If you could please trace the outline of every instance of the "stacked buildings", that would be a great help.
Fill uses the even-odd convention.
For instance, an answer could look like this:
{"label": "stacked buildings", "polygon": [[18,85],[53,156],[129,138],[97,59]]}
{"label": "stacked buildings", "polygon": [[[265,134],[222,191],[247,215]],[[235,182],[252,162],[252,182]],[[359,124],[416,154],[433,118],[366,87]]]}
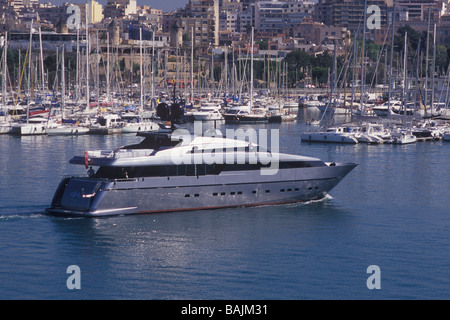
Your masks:
{"label": "stacked buildings", "polygon": [[[137,0],[109,0],[103,5],[96,0],[67,2],[61,5],[53,5],[49,3],[40,3],[36,0],[0,0],[0,32],[27,32],[31,21],[38,21],[43,30],[61,31],[58,27],[67,20],[73,12],[68,9],[72,4],[79,7],[80,28],[84,29],[86,17],[92,31],[107,32],[113,22],[119,37],[120,44],[127,45],[136,40],[136,30],[143,27],[146,41],[155,41],[160,46],[190,46],[192,42],[195,47],[205,52],[211,48],[227,46],[237,43],[248,43],[251,29],[254,28],[256,39],[264,41],[274,50],[286,48],[300,48],[306,51],[315,51],[319,48],[338,41],[340,48],[348,45],[352,36],[362,30],[365,1],[368,6],[375,5],[379,10],[379,28],[367,30],[368,38],[378,43],[385,42],[394,11],[393,6],[394,0],[186,0],[186,6],[171,12],[167,12],[139,4]],[[396,6],[395,14],[396,26],[410,25],[419,31],[427,30],[429,22],[437,24],[437,42],[447,43],[450,39],[450,27],[449,0],[395,0]],[[69,28],[66,32],[77,33]]]}

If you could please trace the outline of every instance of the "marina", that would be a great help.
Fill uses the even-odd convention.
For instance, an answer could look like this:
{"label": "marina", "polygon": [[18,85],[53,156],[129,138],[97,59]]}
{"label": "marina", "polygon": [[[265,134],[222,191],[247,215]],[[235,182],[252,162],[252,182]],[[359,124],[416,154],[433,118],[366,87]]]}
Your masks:
{"label": "marina", "polygon": [[[450,259],[448,254],[449,200],[444,191],[450,188],[448,174],[449,144],[444,139],[403,145],[387,144],[365,144],[309,143],[301,140],[300,135],[309,128],[305,121],[313,115],[300,112],[297,122],[242,125],[220,123],[216,127],[224,132],[228,129],[279,129],[281,152],[319,158],[329,162],[338,161],[358,163],[357,167],[334,188],[325,199],[304,203],[155,214],[121,215],[104,218],[73,218],[46,214],[57,186],[64,176],[88,177],[84,165],[70,165],[69,160],[87,150],[112,149],[137,143],[143,139],[132,134],[61,136],[32,136],[0,135],[2,177],[0,184],[0,265],[2,284],[1,299],[301,299],[442,299],[448,297],[450,285],[447,275]],[[369,290],[366,285],[368,266],[376,264],[381,268],[381,290]],[[68,290],[66,268],[77,264],[81,270],[81,290]],[[214,124],[204,122],[204,129],[213,128]],[[193,134],[193,123],[187,123],[186,127]]]}
{"label": "marina", "polygon": [[[77,42],[70,61],[64,44],[44,53],[40,42],[41,28],[31,20],[29,33],[20,34],[24,46],[16,66],[8,65],[8,36],[5,32],[1,63],[0,132],[0,201],[0,299],[144,299],[155,300],[266,299],[450,299],[450,281],[448,275],[450,237],[448,164],[450,157],[450,75],[431,71],[437,57],[425,57],[426,71],[421,74],[420,45],[414,57],[406,31],[400,36],[395,56],[392,36],[390,60],[385,47],[384,79],[378,86],[366,79],[365,32],[361,44],[356,41],[342,52],[338,68],[337,41],[329,55],[328,81],[320,89],[289,81],[291,64],[278,57],[259,57],[261,78],[255,79],[253,27],[244,54],[239,50],[215,55],[213,46],[194,59],[194,45],[158,51],[142,42],[142,28],[134,50],[121,48],[122,59],[111,52],[109,38],[99,47],[99,36],[85,28],[85,40]],[[82,290],[68,290],[67,271],[72,265],[82,269]],[[371,265],[382,269],[382,289],[373,291],[367,283]],[[43,56],[54,57],[52,78]],[[312,81],[312,74],[303,69],[305,80]],[[66,61],[77,65],[69,70]]]}

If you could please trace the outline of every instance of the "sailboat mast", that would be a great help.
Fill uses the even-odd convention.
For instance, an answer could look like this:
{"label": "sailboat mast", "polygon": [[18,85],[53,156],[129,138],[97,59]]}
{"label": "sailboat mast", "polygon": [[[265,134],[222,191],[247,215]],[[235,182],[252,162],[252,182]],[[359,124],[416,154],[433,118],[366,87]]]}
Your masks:
{"label": "sailboat mast", "polygon": [[41,27],[39,24],[39,37],[40,53],[40,57],[41,73],[42,91],[42,95],[44,98],[45,94],[45,79],[44,64],[42,40]]}
{"label": "sailboat mast", "polygon": [[432,90],[431,95],[430,112],[430,116],[434,115],[433,114],[434,95],[435,94],[434,90],[435,82],[435,69],[436,51],[436,22],[434,25],[433,45],[433,57],[432,76]]}
{"label": "sailboat mast", "polygon": [[253,64],[254,46],[254,27],[252,27],[251,40],[251,58],[250,77],[250,109],[254,108],[253,107],[253,66],[254,68]]}
{"label": "sailboat mast", "polygon": [[2,79],[2,98],[3,106],[5,109],[6,112],[6,92],[7,92],[6,88],[7,82],[6,78],[7,72],[6,74],[7,62],[7,45],[8,37],[8,33],[6,30],[5,35],[5,37],[3,59]]}
{"label": "sailboat mast", "polygon": [[30,109],[30,102],[31,94],[30,89],[31,69],[31,61],[32,43],[33,25],[33,21],[32,19],[30,26],[30,34],[29,47],[28,66],[29,64],[28,70],[27,89],[27,95],[28,93],[27,102],[27,109],[26,120],[27,124],[29,123]]}
{"label": "sailboat mast", "polygon": [[154,64],[155,56],[155,34],[156,30],[154,26],[152,29],[152,51],[151,70],[151,80],[152,84],[151,87],[152,95],[152,99],[156,98],[155,97],[155,87],[154,83],[155,79],[154,80],[155,62]]}
{"label": "sailboat mast", "polygon": [[80,27],[80,23],[78,23],[77,26],[77,37],[76,56],[76,91],[75,95],[77,100],[77,102],[80,97],[80,74],[79,70],[80,66],[79,45],[79,37]]}
{"label": "sailboat mast", "polygon": [[431,18],[431,8],[429,8],[428,17],[427,37],[426,49],[425,68],[425,75],[424,90],[425,100],[424,98],[425,112],[425,116],[427,113],[428,91],[428,70],[429,62],[428,64],[429,46],[429,37]]}
{"label": "sailboat mast", "polygon": [[90,88],[89,77],[89,56],[90,46],[88,24],[88,22],[89,8],[86,13],[86,105],[87,111],[89,108],[90,93],[89,86]]}
{"label": "sailboat mast", "polygon": [[406,111],[406,96],[407,76],[407,32],[405,32],[404,39],[404,48],[403,75],[403,89],[402,93],[403,101],[403,108],[405,119],[406,119],[407,112]]}
{"label": "sailboat mast", "polygon": [[367,4],[367,0],[365,0],[364,4],[364,8],[363,29],[363,37],[362,52],[361,57],[362,55],[361,66],[361,95],[360,99],[361,107],[361,111],[362,115],[365,115],[364,95],[365,79],[365,68],[364,64],[365,56],[365,48],[366,30]]}
{"label": "sailboat mast", "polygon": [[390,110],[392,87],[392,74],[393,54],[394,42],[395,28],[395,24],[396,4],[396,0],[394,0],[393,5],[392,23],[391,24],[392,28],[391,33],[391,41],[390,56],[389,77],[388,99],[388,113],[387,115],[389,118],[390,114]]}
{"label": "sailboat mast", "polygon": [[107,104],[109,104],[110,100],[110,59],[109,40],[109,34],[108,32],[106,33],[107,37],[107,65],[106,76],[107,86],[106,91],[107,89],[106,100]]}
{"label": "sailboat mast", "polygon": [[190,96],[191,103],[193,106],[194,92],[193,94],[194,84],[194,77],[193,72],[194,72],[193,68],[194,50],[194,31],[192,26],[191,29],[191,59],[190,64],[191,62],[190,71],[191,80],[190,87],[191,91]]}
{"label": "sailboat mast", "polygon": [[143,110],[143,90],[144,86],[143,85],[143,70],[142,51],[142,28],[141,26],[139,30],[140,32],[140,108],[139,112],[142,112]]}
{"label": "sailboat mast", "polygon": [[61,85],[62,89],[61,94],[61,100],[62,116],[62,120],[64,119],[65,115],[65,63],[64,58],[65,60],[64,53],[64,45],[62,46],[61,69],[61,78],[62,82]]}

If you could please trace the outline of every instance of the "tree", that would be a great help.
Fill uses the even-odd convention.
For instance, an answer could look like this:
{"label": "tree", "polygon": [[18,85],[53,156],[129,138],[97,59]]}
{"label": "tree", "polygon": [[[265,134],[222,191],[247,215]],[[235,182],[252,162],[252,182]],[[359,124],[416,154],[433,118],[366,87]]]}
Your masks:
{"label": "tree", "polygon": [[266,40],[260,40],[256,41],[256,44],[259,45],[259,49],[262,50],[267,50],[268,48],[268,41]]}
{"label": "tree", "polygon": [[322,84],[323,83],[327,83],[328,81],[329,68],[318,66],[314,66],[312,69],[312,78],[318,82]]}
{"label": "tree", "polygon": [[442,45],[438,45],[436,49],[436,58],[435,63],[437,70],[439,70],[442,72],[446,72],[448,67],[449,59],[446,47]]}
{"label": "tree", "polygon": [[[405,32],[407,32],[407,48],[408,52],[414,55],[418,47],[419,38],[421,42],[421,47],[425,52],[426,44],[426,32],[422,33],[418,32],[409,25],[404,25],[406,26],[399,27],[397,31],[398,35],[395,35],[394,40],[394,51],[399,53],[404,51],[404,40]],[[429,38],[432,40],[432,37]]]}
{"label": "tree", "polygon": [[311,55],[301,50],[296,49],[288,53],[283,61],[287,63],[289,69],[295,69],[299,70],[300,68],[310,66],[313,59]]}
{"label": "tree", "polygon": [[316,67],[326,68],[330,68],[330,70],[333,66],[333,56],[328,53],[330,52],[326,51],[321,54],[317,55],[314,59],[313,57],[312,65]]}

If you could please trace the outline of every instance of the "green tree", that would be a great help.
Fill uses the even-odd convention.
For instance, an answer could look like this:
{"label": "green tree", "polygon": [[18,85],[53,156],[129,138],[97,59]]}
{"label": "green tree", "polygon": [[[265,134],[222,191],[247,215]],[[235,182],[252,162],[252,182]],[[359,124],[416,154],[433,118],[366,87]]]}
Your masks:
{"label": "green tree", "polygon": [[322,84],[328,82],[329,68],[318,66],[314,66],[312,69],[312,75],[313,81],[316,81]]}
{"label": "green tree", "polygon": [[266,40],[259,40],[255,42],[255,43],[259,45],[259,49],[262,50],[267,50],[268,48],[268,41]]}
{"label": "green tree", "polygon": [[448,67],[449,59],[447,51],[447,48],[443,45],[438,45],[436,49],[436,58],[435,63],[437,70],[439,70],[442,72],[446,72]]}
{"label": "green tree", "polygon": [[330,68],[330,70],[333,66],[333,56],[327,51],[326,51],[321,54],[317,55],[314,59],[313,57],[312,63],[313,67]]}
{"label": "green tree", "polygon": [[283,61],[287,63],[289,69],[296,69],[298,70],[303,67],[307,67],[307,66],[311,65],[313,59],[311,55],[301,50],[296,49],[288,53]]}

